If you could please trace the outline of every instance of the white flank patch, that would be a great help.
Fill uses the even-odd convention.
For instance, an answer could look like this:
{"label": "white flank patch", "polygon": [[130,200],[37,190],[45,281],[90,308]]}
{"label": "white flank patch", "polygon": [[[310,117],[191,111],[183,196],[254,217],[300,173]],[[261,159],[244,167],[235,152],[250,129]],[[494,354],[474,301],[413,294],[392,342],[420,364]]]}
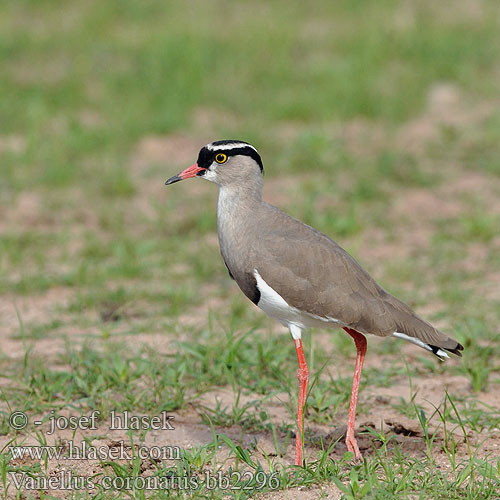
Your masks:
{"label": "white flank patch", "polygon": [[246,147],[249,147],[257,152],[256,148],[249,144],[240,142],[242,143],[236,143],[217,145],[212,145],[212,143],[206,145],[205,147],[211,151],[228,150]]}
{"label": "white flank patch", "polygon": [[278,319],[284,319],[286,316],[293,315],[297,310],[289,305],[272,287],[270,287],[260,275],[258,271],[255,268],[254,274],[260,294],[260,299],[258,305],[261,308],[270,316],[275,317]]}
{"label": "white flank patch", "polygon": [[[409,336],[403,333],[398,332],[394,332],[392,336],[403,339],[415,344],[431,352],[433,352],[432,348],[430,346],[419,339],[414,337]],[[449,356],[446,352],[441,349],[438,349],[435,354],[439,357],[442,358],[449,358]]]}
{"label": "white flank patch", "polygon": [[[266,282],[255,268],[254,273],[260,295],[260,299],[257,305],[269,316],[278,320],[289,328],[294,339],[300,338],[300,330],[309,326],[323,326],[327,323],[341,324],[337,319],[328,317],[321,317],[298,309],[289,305],[281,295],[266,283]],[[294,326],[295,333],[291,330]]]}

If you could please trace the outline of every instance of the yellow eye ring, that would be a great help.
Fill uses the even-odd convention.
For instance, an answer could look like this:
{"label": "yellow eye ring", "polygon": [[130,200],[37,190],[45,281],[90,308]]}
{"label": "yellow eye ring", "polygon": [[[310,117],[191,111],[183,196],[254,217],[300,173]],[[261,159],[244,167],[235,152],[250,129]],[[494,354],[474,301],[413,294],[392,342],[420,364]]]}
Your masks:
{"label": "yellow eye ring", "polygon": [[215,161],[220,164],[225,163],[227,160],[227,156],[224,154],[220,153],[215,156]]}

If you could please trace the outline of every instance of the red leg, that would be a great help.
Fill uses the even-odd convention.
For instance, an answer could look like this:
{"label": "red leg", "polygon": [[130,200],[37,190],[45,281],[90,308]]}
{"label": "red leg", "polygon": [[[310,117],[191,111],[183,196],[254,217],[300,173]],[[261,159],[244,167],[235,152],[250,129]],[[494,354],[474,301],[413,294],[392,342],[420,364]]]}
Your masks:
{"label": "red leg", "polygon": [[354,373],[348,419],[346,439],[346,443],[348,450],[352,452],[356,460],[362,460],[362,456],[354,436],[354,429],[356,409],[360,382],[363,364],[367,348],[366,338],[360,333],[349,328],[343,328],[354,340],[357,349],[357,353]]}
{"label": "red leg", "polygon": [[303,428],[303,410],[306,400],[308,380],[309,373],[304,354],[301,341],[300,339],[294,339],[299,367],[297,375],[299,382],[299,395],[298,399],[297,422],[296,450],[295,455],[295,465],[302,465],[302,450]]}

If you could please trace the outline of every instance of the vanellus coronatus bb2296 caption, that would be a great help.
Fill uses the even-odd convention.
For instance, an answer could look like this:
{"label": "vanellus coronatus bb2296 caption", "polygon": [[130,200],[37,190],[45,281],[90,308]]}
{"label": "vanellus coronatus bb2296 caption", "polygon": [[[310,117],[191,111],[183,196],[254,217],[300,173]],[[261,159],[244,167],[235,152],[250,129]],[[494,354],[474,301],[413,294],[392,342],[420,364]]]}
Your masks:
{"label": "vanellus coronatus bb2296 caption", "polygon": [[302,465],[303,431],[303,411],[306,399],[309,374],[301,341],[302,330],[307,327],[342,327],[354,340],[357,350],[345,444],[357,460],[362,458],[354,433],[355,414],[362,368],[367,346],[365,334],[396,337],[409,341],[443,359],[447,358],[449,352],[460,356],[463,346],[418,316],[405,304],[380,287],[358,262],[328,237],[262,200],[263,164],[260,155],[252,145],[242,141],[226,140],[210,143],[201,149],[196,163],[166,181],[167,185],[192,177],[199,177],[218,184],[217,228],[221,254],[231,277],[249,299],[271,317],[288,327],[295,344],[299,366],[298,373],[299,387],[295,465]]}

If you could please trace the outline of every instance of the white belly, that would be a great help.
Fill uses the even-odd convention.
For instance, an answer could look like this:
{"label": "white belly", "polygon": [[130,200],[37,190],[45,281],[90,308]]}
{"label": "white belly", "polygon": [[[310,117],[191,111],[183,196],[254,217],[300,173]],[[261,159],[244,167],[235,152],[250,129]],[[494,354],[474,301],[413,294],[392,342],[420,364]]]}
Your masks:
{"label": "white belly", "polygon": [[279,321],[286,326],[294,325],[300,328],[313,327],[336,326],[334,325],[343,326],[337,319],[328,317],[322,317],[302,311],[288,304],[282,296],[266,283],[257,270],[255,268],[254,275],[257,283],[257,287],[260,293],[260,298],[257,305],[269,316]]}

